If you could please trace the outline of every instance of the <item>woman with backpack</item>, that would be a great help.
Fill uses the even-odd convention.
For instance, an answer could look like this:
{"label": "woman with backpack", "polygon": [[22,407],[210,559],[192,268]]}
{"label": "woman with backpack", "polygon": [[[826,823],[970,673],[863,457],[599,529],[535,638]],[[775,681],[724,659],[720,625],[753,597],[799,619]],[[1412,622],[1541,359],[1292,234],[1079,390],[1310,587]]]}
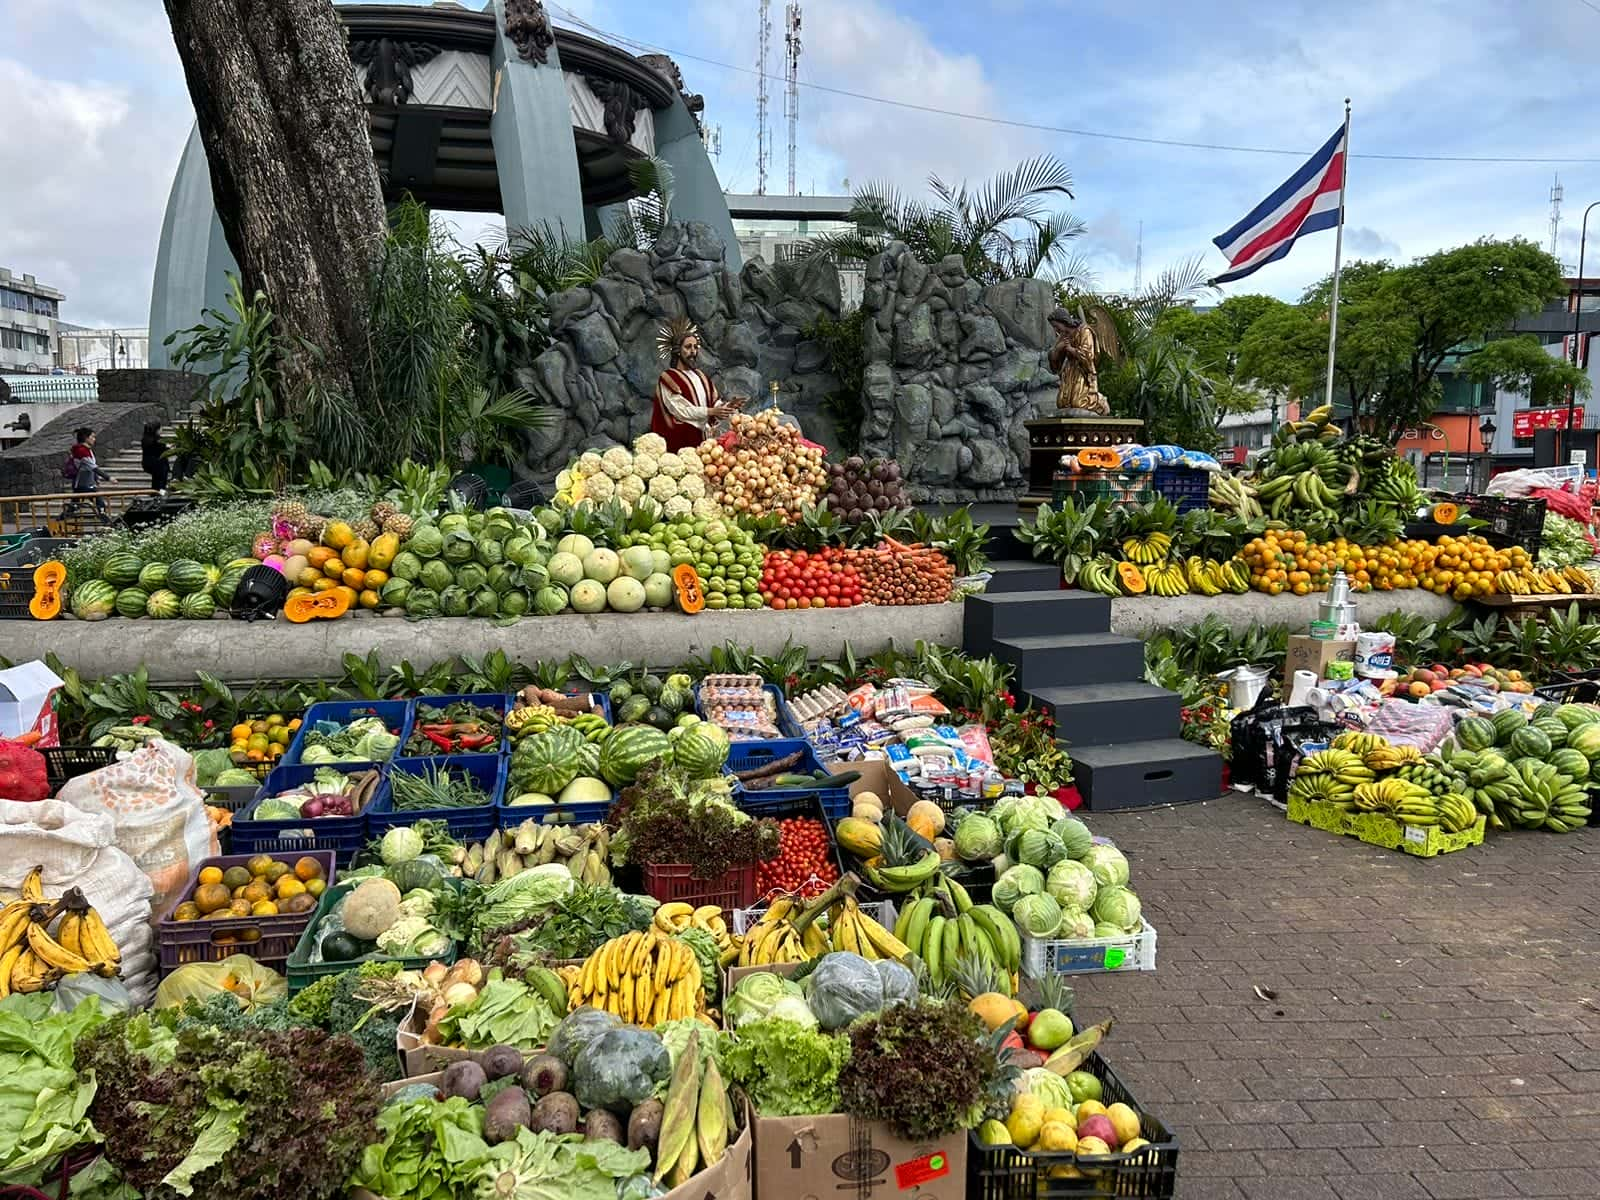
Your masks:
{"label": "woman with backpack", "polygon": [[[98,492],[100,481],[115,482],[113,478],[98,466],[93,449],[97,434],[88,427],[81,427],[74,431],[75,442],[62,468],[63,477],[71,479],[73,493],[78,494],[92,494]],[[108,515],[104,500],[96,495],[94,503],[98,515],[104,520]],[[69,501],[63,509],[62,517],[69,516],[77,512],[79,501]]]}

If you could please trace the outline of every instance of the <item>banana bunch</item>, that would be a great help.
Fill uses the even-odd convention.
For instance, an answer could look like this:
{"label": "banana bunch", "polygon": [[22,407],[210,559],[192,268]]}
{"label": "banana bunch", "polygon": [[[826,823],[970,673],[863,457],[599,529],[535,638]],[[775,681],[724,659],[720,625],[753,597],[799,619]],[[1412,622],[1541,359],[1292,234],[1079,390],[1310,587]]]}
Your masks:
{"label": "banana bunch", "polygon": [[[1342,495],[1331,488],[1318,469],[1312,468],[1289,475],[1279,475],[1259,485],[1259,496],[1269,516],[1282,519],[1292,510],[1334,513],[1342,502]],[[1344,470],[1337,464],[1332,464],[1335,471]]]}
{"label": "banana bunch", "polygon": [[1509,809],[1521,791],[1521,781],[1511,763],[1494,750],[1468,751],[1456,750],[1448,760],[1448,767],[1460,778],[1462,786],[1457,789],[1487,818],[1491,829],[1504,829],[1508,826],[1501,812]]}
{"label": "banana bunch", "polygon": [[1085,562],[1080,569],[1077,580],[1077,587],[1086,591],[1092,591],[1110,597],[1119,597],[1124,594],[1117,580],[1114,562],[1107,556],[1098,556]]}
{"label": "banana bunch", "polygon": [[1360,468],[1369,479],[1374,475],[1386,475],[1402,467],[1409,467],[1403,460],[1396,458],[1393,447],[1382,439],[1363,434],[1353,439],[1346,439],[1334,447],[1334,452],[1341,463]]}
{"label": "banana bunch", "polygon": [[608,862],[610,832],[602,825],[541,824],[530,817],[515,828],[492,833],[485,841],[457,847],[451,852],[452,872],[485,885],[514,876],[532,867],[555,863],[566,866],[576,881],[593,885],[606,885],[612,882]]}
{"label": "banana bunch", "polygon": [[1184,570],[1189,591],[1207,597],[1220,595],[1225,589],[1218,576],[1222,564],[1202,560],[1197,556],[1191,556],[1184,562]]}
{"label": "banana bunch", "polygon": [[1463,776],[1438,756],[1430,755],[1420,761],[1411,762],[1399,768],[1396,774],[1397,778],[1425,789],[1434,795],[1459,794],[1466,797],[1469,789]]}
{"label": "banana bunch", "polygon": [[532,705],[511,710],[505,717],[505,727],[517,739],[542,733],[563,724],[571,726],[583,734],[586,742],[597,744],[604,739],[610,728],[603,717],[592,712],[566,714],[549,705]]}
{"label": "banana bunch", "polygon": [[1148,567],[1143,571],[1148,589],[1156,595],[1170,598],[1189,594],[1190,589],[1184,566],[1176,563],[1166,563]]}
{"label": "banana bunch", "polygon": [[1003,979],[1014,996],[1021,964],[1021,936],[1009,917],[991,904],[974,904],[963,886],[945,877],[934,890],[905,906],[896,924],[895,935],[926,965],[930,980],[937,988],[972,976],[969,982],[981,991],[994,990],[994,982]]}
{"label": "banana bunch", "polygon": [[1363,493],[1367,498],[1391,505],[1409,515],[1415,513],[1426,504],[1426,498],[1418,487],[1413,470],[1406,464],[1391,456],[1392,465],[1386,464],[1369,474],[1363,482]]}
{"label": "banana bunch", "polygon": [[1426,789],[1395,777],[1360,784],[1354,789],[1353,800],[1354,806],[1358,811],[1395,813],[1405,808],[1422,808],[1425,804],[1431,812],[1434,796]]}
{"label": "banana bunch", "polygon": [[1225,562],[1216,564],[1215,578],[1227,592],[1238,595],[1246,594],[1250,591],[1251,583],[1249,567],[1242,559],[1236,557]]}
{"label": "banana bunch", "polygon": [[1213,472],[1209,480],[1208,497],[1211,506],[1247,521],[1259,519],[1265,515],[1253,482],[1224,472]]}
{"label": "banana bunch", "polygon": [[1524,758],[1513,766],[1514,775],[1521,784],[1517,794],[1500,808],[1500,818],[1524,828],[1566,833],[1584,826],[1591,812],[1584,789],[1564,776],[1551,764]]}
{"label": "banana bunch", "polygon": [[1124,540],[1122,547],[1124,556],[1128,561],[1141,566],[1151,565],[1163,562],[1171,551],[1172,535],[1161,531],[1133,535]]}
{"label": "banana bunch", "polygon": [[1423,758],[1421,751],[1416,747],[1408,745],[1397,745],[1386,744],[1368,751],[1363,755],[1363,762],[1366,767],[1376,773],[1396,772],[1406,765],[1421,762]]}
{"label": "banana bunch", "polygon": [[1342,431],[1331,424],[1334,413],[1330,405],[1322,405],[1311,410],[1298,422],[1284,422],[1274,434],[1274,445],[1317,441],[1328,443],[1342,439]]}
{"label": "banana bunch", "polygon": [[1271,452],[1269,473],[1273,476],[1291,475],[1306,471],[1315,472],[1329,483],[1342,482],[1348,478],[1348,469],[1336,451],[1317,441],[1305,443],[1295,443],[1276,448]]}
{"label": "banana bunch", "polygon": [[1382,788],[1386,785],[1397,785],[1405,790],[1392,805],[1380,809],[1402,825],[1417,827],[1437,826],[1448,832],[1462,832],[1473,827],[1479,818],[1477,811],[1466,797],[1458,793],[1432,794],[1417,786],[1395,779],[1388,779],[1371,786]]}
{"label": "banana bunch", "polygon": [[634,931],[606,942],[587,958],[568,990],[568,1010],[587,1005],[611,1012],[625,1023],[651,1027],[667,1021],[697,1016],[705,1007],[699,963],[688,945],[653,928],[643,932]]}
{"label": "banana bunch", "polygon": [[1594,586],[1593,579],[1581,568],[1574,566],[1561,569],[1530,567],[1517,571],[1508,570],[1497,573],[1495,581],[1497,590],[1505,594],[1525,595],[1584,594],[1591,592]]}
{"label": "banana bunch", "polygon": [[1353,809],[1353,789],[1339,780],[1337,776],[1324,773],[1315,773],[1308,775],[1299,772],[1290,783],[1287,794],[1289,799],[1306,803],[1326,803],[1348,811]]}
{"label": "banana bunch", "polygon": [[1301,761],[1298,767],[1297,776],[1312,776],[1323,774],[1331,776],[1347,788],[1352,790],[1362,784],[1372,782],[1376,777],[1374,772],[1366,766],[1361,756],[1347,750],[1330,747],[1329,749],[1313,753]]}
{"label": "banana bunch", "polygon": [[711,933],[720,952],[726,956],[733,947],[733,940],[720,907],[715,905],[704,905],[697,907],[684,902],[669,902],[659,905],[653,917],[653,927],[666,936],[676,936],[691,928],[698,928]]}
{"label": "banana bunch", "polygon": [[[743,967],[808,961],[826,954],[829,949],[828,941],[815,921],[826,906],[814,903],[803,905],[789,896],[779,896],[772,901],[765,913],[737,942],[737,957],[732,964]],[[831,900],[834,888],[824,895]]]}
{"label": "banana bunch", "polygon": [[[100,916],[79,888],[72,888],[53,904],[45,899],[42,886],[42,866],[35,866],[24,880],[18,898],[0,909],[0,999],[14,992],[31,994],[52,986],[68,975],[91,971],[109,978],[120,970],[120,952]],[[53,935],[50,927],[60,918]]]}
{"label": "banana bunch", "polygon": [[1389,746],[1388,741],[1380,735],[1364,731],[1347,730],[1335,736],[1330,742],[1330,748],[1346,751],[1363,758],[1369,753]]}
{"label": "banana bunch", "polygon": [[910,952],[910,948],[875,919],[861,910],[853,895],[847,895],[829,909],[828,935],[833,950],[854,953],[870,960],[903,960]]}

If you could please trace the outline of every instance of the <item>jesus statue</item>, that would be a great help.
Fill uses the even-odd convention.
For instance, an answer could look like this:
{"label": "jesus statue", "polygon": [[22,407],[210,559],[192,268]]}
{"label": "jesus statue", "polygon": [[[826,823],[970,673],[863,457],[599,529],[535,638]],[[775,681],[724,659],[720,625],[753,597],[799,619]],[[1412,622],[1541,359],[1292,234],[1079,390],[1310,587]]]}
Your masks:
{"label": "jesus statue", "polygon": [[693,323],[681,318],[662,327],[658,334],[658,347],[668,366],[658,377],[650,430],[665,439],[671,452],[696,446],[713,435],[713,426],[728,419],[745,404],[744,398],[732,398],[725,402],[708,374],[697,366],[701,348],[699,331]]}

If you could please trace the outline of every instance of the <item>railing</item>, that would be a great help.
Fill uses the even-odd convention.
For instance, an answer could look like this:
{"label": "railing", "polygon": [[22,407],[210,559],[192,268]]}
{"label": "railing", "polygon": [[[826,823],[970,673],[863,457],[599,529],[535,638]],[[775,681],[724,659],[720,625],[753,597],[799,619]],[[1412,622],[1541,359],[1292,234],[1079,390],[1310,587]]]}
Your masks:
{"label": "railing", "polygon": [[21,376],[12,375],[6,377],[11,393],[11,403],[90,403],[98,400],[98,378],[93,375]]}
{"label": "railing", "polygon": [[64,493],[0,497],[0,534],[44,527],[55,537],[76,537],[107,531],[135,500],[157,495],[153,489],[114,488],[90,493]]}

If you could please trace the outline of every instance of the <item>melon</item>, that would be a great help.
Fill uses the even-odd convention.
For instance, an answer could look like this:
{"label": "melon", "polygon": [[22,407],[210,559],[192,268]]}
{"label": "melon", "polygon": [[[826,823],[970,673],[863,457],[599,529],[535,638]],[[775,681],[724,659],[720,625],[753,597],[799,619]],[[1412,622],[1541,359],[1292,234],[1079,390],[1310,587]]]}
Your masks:
{"label": "melon", "polygon": [[671,605],[675,587],[669,574],[657,572],[648,576],[643,583],[646,604],[652,608],[664,608]]}
{"label": "melon", "polygon": [[122,616],[131,618],[145,616],[148,599],[148,594],[142,589],[135,587],[123,588],[117,594],[115,604],[117,613]]}
{"label": "melon", "polygon": [[552,556],[547,565],[547,571],[552,582],[569,588],[581,581],[584,577],[584,561],[574,554],[563,551]]}
{"label": "melon", "polygon": [[148,593],[166,587],[168,566],[161,562],[152,562],[144,566],[139,573],[137,583],[139,587]]}
{"label": "melon", "polygon": [[607,585],[617,578],[621,569],[620,559],[615,551],[601,548],[593,550],[582,559],[582,567],[585,578]]}
{"label": "melon", "polygon": [[595,548],[594,543],[586,536],[574,533],[563,537],[557,542],[556,549],[558,554],[564,553],[572,555],[580,560],[586,558]]}
{"label": "melon", "polygon": [[183,597],[180,606],[180,613],[183,618],[196,620],[209,619],[216,612],[216,606],[209,593],[205,592],[196,592]]}
{"label": "melon", "polygon": [[654,559],[652,551],[646,546],[634,546],[623,550],[620,554],[622,574],[637,581],[645,581],[654,571]]}
{"label": "melon", "polygon": [[211,581],[203,564],[191,559],[178,559],[168,564],[167,587],[179,595],[184,596],[205,591],[211,586]]}
{"label": "melon", "polygon": [[144,565],[137,555],[126,552],[116,552],[107,558],[101,567],[101,579],[117,588],[128,588],[137,582]]}
{"label": "melon", "polygon": [[644,585],[637,579],[624,575],[613,580],[606,589],[606,597],[609,607],[617,612],[628,613],[637,612],[644,607],[646,599]]}
{"label": "melon", "polygon": [[570,594],[570,602],[573,609],[581,613],[597,613],[604,610],[607,598],[606,587],[594,579],[584,579],[577,582],[572,588]]}
{"label": "melon", "polygon": [[159,589],[149,594],[146,610],[148,616],[155,619],[175,619],[179,614],[181,601],[173,591],[166,589]]}
{"label": "melon", "polygon": [[670,575],[672,568],[672,560],[667,551],[659,548],[651,548],[652,560],[652,573]]}

